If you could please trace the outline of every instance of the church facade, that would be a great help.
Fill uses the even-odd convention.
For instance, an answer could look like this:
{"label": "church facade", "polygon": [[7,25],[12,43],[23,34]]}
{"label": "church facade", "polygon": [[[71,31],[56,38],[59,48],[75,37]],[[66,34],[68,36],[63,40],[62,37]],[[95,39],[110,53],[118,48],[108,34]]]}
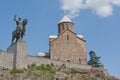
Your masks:
{"label": "church facade", "polygon": [[74,31],[74,25],[72,21],[65,15],[64,16],[58,24],[58,34],[57,36],[53,35],[50,36],[49,39],[50,55],[50,59],[61,61],[64,61],[74,63],[83,64],[87,64],[86,53],[86,42],[83,36],[81,35],[76,35],[76,33]]}

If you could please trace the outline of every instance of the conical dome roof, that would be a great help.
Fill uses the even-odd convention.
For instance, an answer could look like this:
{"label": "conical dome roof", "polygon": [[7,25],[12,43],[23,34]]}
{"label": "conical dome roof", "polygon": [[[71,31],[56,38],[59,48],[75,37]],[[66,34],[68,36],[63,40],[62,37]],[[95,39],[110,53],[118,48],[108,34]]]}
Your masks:
{"label": "conical dome roof", "polygon": [[64,16],[60,21],[59,23],[66,22],[73,22],[66,16],[68,15],[64,15]]}

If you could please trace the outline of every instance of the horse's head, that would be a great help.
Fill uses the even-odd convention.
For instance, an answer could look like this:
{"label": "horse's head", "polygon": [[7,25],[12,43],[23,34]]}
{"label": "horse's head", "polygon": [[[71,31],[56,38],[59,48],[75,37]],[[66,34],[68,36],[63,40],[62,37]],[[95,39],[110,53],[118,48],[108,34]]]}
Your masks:
{"label": "horse's head", "polygon": [[27,19],[23,19],[23,27],[25,27],[28,22],[28,20]]}

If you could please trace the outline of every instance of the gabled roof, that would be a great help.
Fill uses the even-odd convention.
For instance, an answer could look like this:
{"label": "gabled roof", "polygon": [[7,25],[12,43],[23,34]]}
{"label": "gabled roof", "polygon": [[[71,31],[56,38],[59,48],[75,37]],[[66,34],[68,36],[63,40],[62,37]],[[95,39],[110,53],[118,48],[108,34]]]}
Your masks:
{"label": "gabled roof", "polygon": [[73,22],[66,16],[68,15],[64,15],[64,16],[60,21],[59,23],[66,22]]}
{"label": "gabled roof", "polygon": [[55,39],[50,42],[52,42],[58,39],[59,37],[60,36],[66,32],[67,31],[69,31],[75,35],[77,34],[72,31],[68,29],[67,29],[65,30],[56,37],[58,38],[55,38]]}
{"label": "gabled roof", "polygon": [[50,42],[52,42],[58,39],[59,37],[60,36],[66,32],[67,31],[68,31],[74,34],[76,37],[77,38],[85,42],[87,41],[83,38],[84,37],[80,35],[76,35],[76,33],[68,29],[64,31],[60,34],[53,40]]}

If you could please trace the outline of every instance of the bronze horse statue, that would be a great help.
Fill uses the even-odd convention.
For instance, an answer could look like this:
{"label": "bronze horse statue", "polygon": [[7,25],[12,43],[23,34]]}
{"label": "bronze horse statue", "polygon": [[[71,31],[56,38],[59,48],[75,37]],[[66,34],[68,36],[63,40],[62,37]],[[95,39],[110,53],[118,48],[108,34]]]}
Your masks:
{"label": "bronze horse statue", "polygon": [[26,28],[25,27],[28,21],[27,19],[23,19],[23,21],[21,21],[21,18],[18,18],[18,20],[16,20],[16,16],[15,14],[14,21],[16,21],[17,27],[16,28],[12,33],[12,39],[11,46],[13,44],[15,39],[16,39],[15,43],[16,41],[17,43],[18,39],[23,39],[24,34],[25,36]]}

